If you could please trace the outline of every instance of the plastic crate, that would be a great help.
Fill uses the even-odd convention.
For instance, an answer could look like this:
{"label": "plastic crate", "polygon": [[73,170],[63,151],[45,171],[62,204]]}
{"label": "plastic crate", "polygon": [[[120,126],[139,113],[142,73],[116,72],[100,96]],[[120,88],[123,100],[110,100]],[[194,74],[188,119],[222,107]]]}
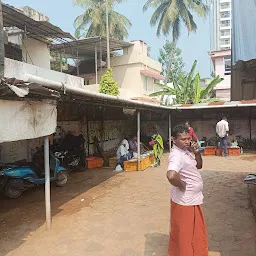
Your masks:
{"label": "plastic crate", "polygon": [[207,146],[209,147],[205,147],[204,152],[204,156],[212,156],[213,154],[213,157],[216,153],[216,147],[212,146]]}
{"label": "plastic crate", "polygon": [[[220,156],[220,149],[218,148],[216,148],[216,156]],[[224,156],[224,150],[222,150],[222,156]]]}
{"label": "plastic crate", "polygon": [[[131,159],[133,160],[125,161],[124,164],[124,170],[128,172],[131,171],[138,171],[138,163],[137,159]],[[140,161],[140,171],[142,171],[151,166],[151,164],[149,156],[145,156],[147,157],[142,157]]]}
{"label": "plastic crate", "polygon": [[153,165],[155,162],[155,157],[156,156],[152,155],[150,156],[149,157],[150,165]]}
{"label": "plastic crate", "polygon": [[131,171],[137,171],[138,168],[137,163],[137,159],[132,159],[134,160],[125,161],[124,164],[124,170],[128,172]]}
{"label": "plastic crate", "polygon": [[113,157],[109,159],[109,167],[114,168],[116,167],[117,162],[117,158],[115,157]]}
{"label": "plastic crate", "polygon": [[87,159],[86,157],[87,164],[87,168],[89,169],[98,168],[102,168],[103,166],[103,162],[104,162],[102,158],[94,157],[88,157]]}
{"label": "plastic crate", "polygon": [[233,147],[229,148],[228,149],[228,155],[231,156],[240,156],[240,148],[239,147],[235,148],[231,148]]}

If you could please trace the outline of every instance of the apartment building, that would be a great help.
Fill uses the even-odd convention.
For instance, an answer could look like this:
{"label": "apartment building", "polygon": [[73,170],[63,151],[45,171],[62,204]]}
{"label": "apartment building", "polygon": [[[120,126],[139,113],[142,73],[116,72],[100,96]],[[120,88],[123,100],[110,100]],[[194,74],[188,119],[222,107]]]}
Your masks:
{"label": "apartment building", "polygon": [[211,51],[209,52],[213,65],[213,71],[216,75],[220,75],[224,80],[220,84],[215,87],[217,97],[218,97],[222,100],[230,100],[230,95],[231,81],[230,77],[231,73],[231,41],[232,9],[232,5],[231,0],[212,0],[211,5],[210,29],[210,33]]}
{"label": "apartment building", "polygon": [[231,0],[213,0],[211,6],[211,21],[210,19],[211,27],[211,49],[212,51],[219,50],[227,50],[231,49],[231,33],[232,13]]}

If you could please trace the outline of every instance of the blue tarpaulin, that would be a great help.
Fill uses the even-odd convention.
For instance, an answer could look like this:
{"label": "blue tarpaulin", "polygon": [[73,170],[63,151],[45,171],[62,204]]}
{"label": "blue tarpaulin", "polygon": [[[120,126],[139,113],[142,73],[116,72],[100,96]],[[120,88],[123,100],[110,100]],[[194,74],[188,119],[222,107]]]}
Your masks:
{"label": "blue tarpaulin", "polygon": [[256,10],[256,0],[233,0],[232,3],[232,64],[234,65],[238,60],[247,61],[252,59],[256,59],[256,14],[255,16]]}

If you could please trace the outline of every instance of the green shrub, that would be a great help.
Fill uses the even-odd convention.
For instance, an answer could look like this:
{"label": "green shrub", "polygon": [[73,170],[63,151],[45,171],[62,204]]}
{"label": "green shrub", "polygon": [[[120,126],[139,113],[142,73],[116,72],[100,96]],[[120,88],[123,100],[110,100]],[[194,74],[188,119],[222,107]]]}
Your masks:
{"label": "green shrub", "polygon": [[119,88],[117,82],[114,80],[113,75],[112,68],[109,68],[103,76],[102,76],[99,87],[99,92],[105,94],[116,96],[119,95]]}

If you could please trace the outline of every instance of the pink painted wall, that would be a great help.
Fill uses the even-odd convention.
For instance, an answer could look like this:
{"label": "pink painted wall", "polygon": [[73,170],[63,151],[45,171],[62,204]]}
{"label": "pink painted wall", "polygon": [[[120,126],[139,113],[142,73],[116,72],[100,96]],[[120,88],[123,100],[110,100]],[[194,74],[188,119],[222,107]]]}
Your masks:
{"label": "pink painted wall", "polygon": [[224,58],[225,56],[229,56],[231,55],[231,51],[230,50],[228,51],[217,51],[209,52],[209,54],[213,62],[215,73],[215,74],[220,76],[220,77],[225,79],[215,87],[216,92],[216,96],[221,99],[226,101],[230,101],[231,80],[231,75],[225,75],[225,63]]}
{"label": "pink painted wall", "polygon": [[215,87],[216,92],[216,96],[221,99],[226,101],[230,101],[230,97],[231,81],[231,75],[225,75],[225,69],[224,56],[220,56],[213,59],[215,60],[214,62],[215,74],[220,76],[221,77],[225,79]]}
{"label": "pink painted wall", "polygon": [[215,60],[214,65],[216,75],[221,75],[219,76],[224,77],[225,69],[224,61],[224,57],[222,56],[218,57],[217,57],[213,60]]}

